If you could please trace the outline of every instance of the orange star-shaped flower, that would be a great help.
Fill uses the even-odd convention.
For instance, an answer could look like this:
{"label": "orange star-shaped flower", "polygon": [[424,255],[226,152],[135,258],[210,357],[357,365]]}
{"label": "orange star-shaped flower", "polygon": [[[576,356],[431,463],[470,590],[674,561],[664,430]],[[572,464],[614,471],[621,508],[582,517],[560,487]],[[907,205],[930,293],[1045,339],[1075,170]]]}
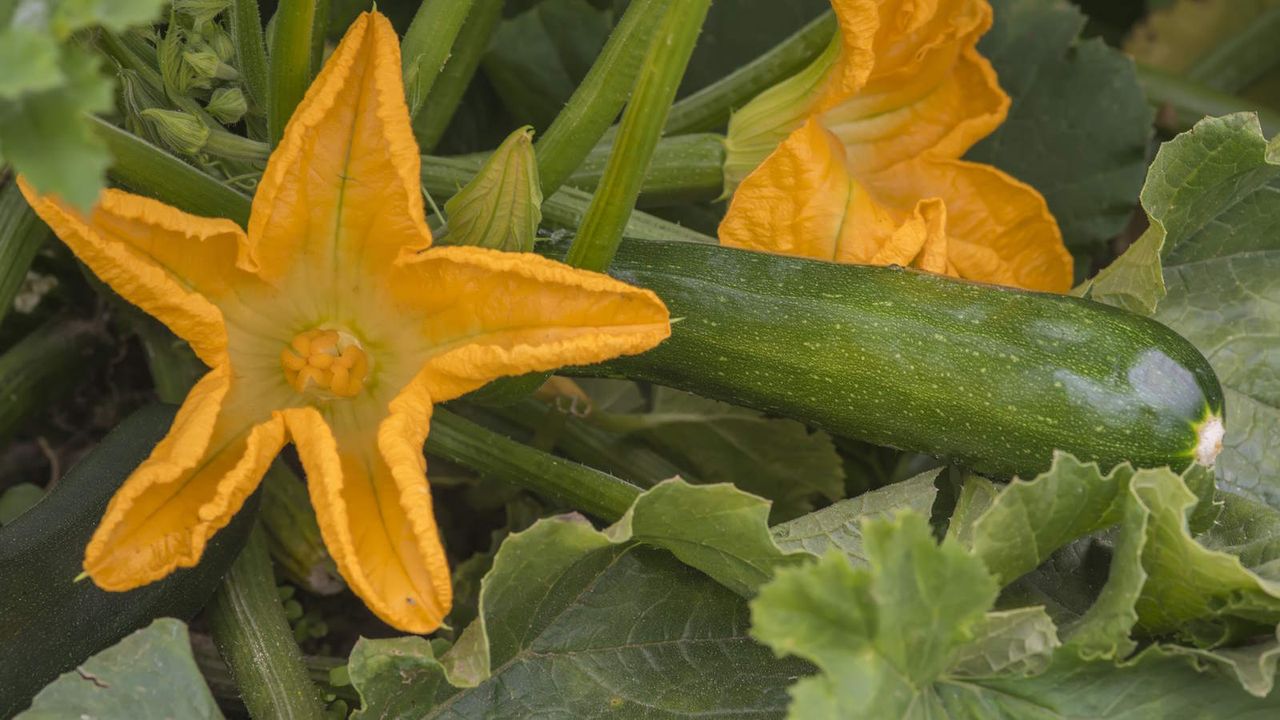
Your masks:
{"label": "orange star-shaped flower", "polygon": [[825,54],[802,72],[765,92],[732,117],[727,140],[726,181],[737,188],[718,234],[724,245],[846,262],[909,265],[932,272],[1031,289],[1064,292],[1072,286],[1072,259],[1041,194],[992,166],[962,160],[963,153],[1005,121],[1010,102],[1000,87],[993,68],[977,50],[977,41],[993,22],[987,0],[941,0],[925,3],[902,0],[831,0],[841,29]]}
{"label": "orange star-shaped flower", "polygon": [[598,361],[651,348],[670,334],[668,311],[654,293],[532,255],[466,247],[432,247],[419,188],[419,158],[404,98],[397,36],[383,15],[367,12],[352,25],[295,112],[255,194],[247,234],[230,220],[195,217],[148,198],[108,189],[87,218],[56,199],[26,193],[36,211],[92,270],[122,296],[154,315],[187,341],[211,370],[189,393],[168,435],[116,493],[86,550],[84,569],[101,588],[123,592],[197,563],[209,538],[232,518],[289,438],[297,445],[325,542],[351,587],[381,619],[405,631],[426,632],[437,628],[452,605],[449,571],[436,529],[422,451],[434,403],[458,397],[496,378]]}

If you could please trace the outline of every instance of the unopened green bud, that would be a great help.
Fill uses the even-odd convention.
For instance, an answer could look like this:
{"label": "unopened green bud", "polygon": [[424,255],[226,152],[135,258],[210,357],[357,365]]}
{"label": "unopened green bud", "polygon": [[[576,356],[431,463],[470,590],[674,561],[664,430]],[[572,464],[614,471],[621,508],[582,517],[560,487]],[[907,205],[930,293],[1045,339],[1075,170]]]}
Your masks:
{"label": "unopened green bud", "polygon": [[164,144],[178,152],[191,155],[199,153],[209,138],[210,128],[195,116],[185,112],[153,108],[142,111],[141,115],[151,121]]}
{"label": "unopened green bud", "polygon": [[182,55],[183,59],[194,71],[198,77],[209,79],[232,80],[239,78],[238,72],[228,64],[224,63],[212,49],[204,49],[196,51],[184,51]]}
{"label": "unopened green bud", "polygon": [[527,252],[532,250],[541,217],[542,196],[532,143],[533,129],[527,126],[514,131],[489,158],[474,178],[444,205],[448,221],[448,232],[443,242],[450,244],[480,246],[510,251]]}
{"label": "unopened green bud", "polygon": [[199,79],[192,68],[183,58],[183,46],[182,33],[172,22],[169,29],[157,45],[157,58],[162,79],[166,92],[172,97],[179,98],[187,96]]}
{"label": "unopened green bud", "polygon": [[229,33],[216,23],[211,23],[202,29],[201,34],[208,46],[218,57],[223,63],[230,63],[235,53],[234,43]]}
{"label": "unopened green bud", "polygon": [[724,168],[726,194],[730,194],[744,178],[762,162],[792,132],[800,127],[816,102],[825,84],[828,72],[837,61],[841,50],[840,38],[838,34],[825,51],[807,67],[796,74],[764,91],[731,115],[725,140],[726,156]]}
{"label": "unopened green bud", "polygon": [[215,18],[230,7],[230,0],[173,0],[173,10],[191,19],[193,27],[199,29],[210,23]]}
{"label": "unopened green bud", "polygon": [[213,117],[223,124],[228,125],[238,122],[247,110],[247,103],[242,91],[238,88],[232,87],[225,87],[214,90],[208,103],[205,108]]}

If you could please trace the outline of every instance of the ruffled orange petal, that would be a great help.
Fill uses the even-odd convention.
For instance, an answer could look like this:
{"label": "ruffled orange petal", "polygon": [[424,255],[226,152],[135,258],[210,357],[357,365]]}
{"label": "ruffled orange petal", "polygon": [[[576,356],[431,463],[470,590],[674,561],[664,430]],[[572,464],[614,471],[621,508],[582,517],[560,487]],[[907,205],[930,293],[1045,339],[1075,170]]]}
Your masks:
{"label": "ruffled orange petal", "polygon": [[670,334],[669,313],[653,292],[628,285],[601,274],[575,269],[537,255],[458,246],[433,248],[423,253],[405,256],[391,277],[391,289],[404,314],[419,317],[418,329],[429,359],[421,376],[433,401],[442,402],[460,396],[499,377],[551,370],[569,364],[587,364],[651,349]]}
{"label": "ruffled orange petal", "polygon": [[385,622],[403,631],[425,633],[437,629],[451,608],[452,596],[449,570],[436,528],[422,450],[431,414],[430,399],[419,385],[408,389],[390,403],[390,415],[381,422],[375,434],[367,428],[350,430],[339,441],[317,409],[304,408],[285,411],[286,421],[306,471],[310,493],[325,542],[351,589]]}
{"label": "ruffled orange petal", "polygon": [[404,98],[398,37],[386,18],[379,13],[364,13],[353,23],[298,106],[269,161],[253,202],[248,234],[267,277],[276,278],[286,275],[295,262],[305,263],[308,280],[336,293],[349,293],[368,271],[388,268],[402,247],[423,248],[431,243],[420,192],[419,157]]}
{"label": "ruffled orange petal", "polygon": [[206,218],[190,215],[154,200],[116,190],[105,190],[88,217],[52,196],[38,197],[21,178],[18,185],[34,210],[94,273],[127,300],[160,320],[179,336],[188,341],[201,360],[211,367],[225,362],[227,341],[224,319],[213,302],[227,295],[234,286],[257,283],[243,231],[231,220]]}
{"label": "ruffled orange petal", "polygon": [[875,172],[902,161],[923,156],[957,158],[999,126],[1008,114],[1009,98],[1000,88],[993,68],[975,49],[955,47],[938,49],[919,67],[919,71],[907,77],[893,76],[871,82],[858,94],[821,115],[821,124],[837,136],[845,147],[851,173],[857,176]]}
{"label": "ruffled orange petal", "polygon": [[839,45],[839,54],[835,62],[828,71],[821,91],[807,112],[813,113],[821,112],[841,102],[861,89],[871,74],[875,65],[874,42],[881,25],[880,13],[877,0],[831,0],[831,5],[838,22],[839,29],[835,40]]}
{"label": "ruffled orange petal", "polygon": [[946,211],[938,200],[924,200],[907,212],[896,212],[878,202],[848,173],[843,148],[836,137],[812,119],[789,137],[738,189],[719,229],[720,241],[727,246],[849,263],[914,266],[937,272],[947,271]]}
{"label": "ruffled orange petal", "polygon": [[284,424],[277,415],[254,426],[221,411],[231,383],[229,367],[221,365],[210,372],[191,390],[168,434],[116,492],[86,549],[84,567],[96,585],[109,591],[124,591],[158,580],[178,568],[197,564],[209,539],[230,521],[253,490],[284,442]]}
{"label": "ruffled orange petal", "polygon": [[920,198],[937,197],[945,203],[947,216],[948,255],[959,276],[969,279],[1042,291],[1067,292],[1073,284],[1073,259],[1064,246],[1060,230],[1043,197],[1033,188],[991,166],[959,160],[923,158],[894,166],[867,179],[866,184],[877,200],[891,206],[909,207]]}

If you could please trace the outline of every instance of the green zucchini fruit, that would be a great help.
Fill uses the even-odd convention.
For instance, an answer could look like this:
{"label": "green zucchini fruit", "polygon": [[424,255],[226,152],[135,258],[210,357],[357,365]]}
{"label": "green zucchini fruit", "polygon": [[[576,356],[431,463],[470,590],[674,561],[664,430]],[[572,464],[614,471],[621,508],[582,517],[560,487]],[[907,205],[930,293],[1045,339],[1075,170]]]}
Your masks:
{"label": "green zucchini fruit", "polygon": [[836,264],[690,243],[625,241],[609,271],[621,280],[654,290],[668,305],[673,319],[672,337],[652,351],[579,372],[649,381],[807,422],[838,435],[948,458],[993,476],[1029,475],[1048,468],[1054,449],[1109,467],[1127,460],[1140,467],[1210,465],[1221,446],[1223,393],[1209,364],[1188,341],[1153,320],[1079,298],[998,287],[897,268]]}
{"label": "green zucchini fruit", "polygon": [[28,704],[36,692],[59,675],[157,617],[169,616],[188,619],[202,608],[245,543],[256,513],[257,492],[230,524],[211,540],[198,567],[177,571],[164,580],[125,593],[107,593],[88,580],[74,581],[81,572],[82,553],[112,494],[167,431],[176,411],[172,407],[152,406],[133,413],[64,476],[42,500],[0,530],[0,717],[10,717]]}

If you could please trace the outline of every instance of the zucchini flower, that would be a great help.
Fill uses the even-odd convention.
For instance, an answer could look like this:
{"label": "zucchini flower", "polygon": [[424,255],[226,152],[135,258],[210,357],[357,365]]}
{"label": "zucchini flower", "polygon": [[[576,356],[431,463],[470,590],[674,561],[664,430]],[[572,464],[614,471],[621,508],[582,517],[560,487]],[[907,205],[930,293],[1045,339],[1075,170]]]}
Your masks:
{"label": "zucchini flower", "polygon": [[534,255],[473,247],[433,247],[419,187],[419,158],[404,97],[398,39],[384,15],[365,13],[352,25],[298,106],[258,185],[246,233],[231,220],[195,217],[152,199],[108,189],[87,217],[53,197],[38,197],[22,185],[34,209],[101,279],[187,340],[210,371],[191,389],[169,433],[115,494],[85,551],[84,568],[98,587],[126,591],[198,563],[209,539],[233,517],[288,440],[297,445],[322,536],[348,586],[384,621],[405,631],[424,633],[437,628],[451,607],[450,573],[437,531],[422,449],[434,405],[476,389],[497,378],[598,361],[651,349],[670,334],[668,310],[652,292]]}
{"label": "zucchini flower", "polygon": [[1041,194],[992,166],[960,160],[962,154],[1004,122],[1010,103],[989,63],[977,52],[976,43],[991,25],[992,11],[986,0],[941,0],[932,4],[899,0],[831,0],[841,28],[828,50],[807,69],[760,95],[732,117],[727,140],[726,183],[737,190],[718,232],[724,245],[846,262],[905,265],[954,276],[1032,289],[1063,292],[1072,286],[1072,260]]}

